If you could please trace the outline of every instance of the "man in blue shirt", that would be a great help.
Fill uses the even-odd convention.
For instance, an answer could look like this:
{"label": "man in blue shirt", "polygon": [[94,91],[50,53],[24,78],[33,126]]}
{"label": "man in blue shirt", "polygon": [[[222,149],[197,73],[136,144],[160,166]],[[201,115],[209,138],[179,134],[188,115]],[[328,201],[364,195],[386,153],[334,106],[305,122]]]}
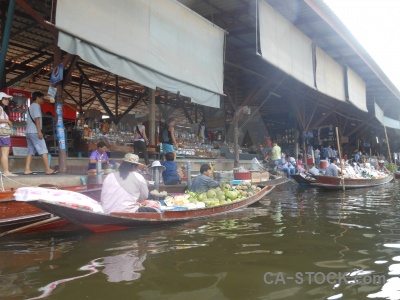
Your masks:
{"label": "man in blue shirt", "polygon": [[218,187],[219,185],[220,184],[216,181],[212,180],[210,176],[212,172],[211,167],[207,164],[203,164],[200,169],[201,174],[195,177],[192,183],[190,190],[195,192],[199,192],[201,193],[206,191],[212,188]]}
{"label": "man in blue shirt", "polygon": [[326,168],[325,172],[325,176],[333,176],[337,177],[338,175],[337,159],[335,158],[331,158],[330,161],[331,162],[329,166]]}

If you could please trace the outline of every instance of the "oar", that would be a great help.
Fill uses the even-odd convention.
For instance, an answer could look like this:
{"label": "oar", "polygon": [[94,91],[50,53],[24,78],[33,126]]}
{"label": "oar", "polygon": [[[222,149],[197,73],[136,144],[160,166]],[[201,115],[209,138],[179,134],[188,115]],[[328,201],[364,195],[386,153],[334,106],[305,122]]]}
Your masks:
{"label": "oar", "polygon": [[341,170],[341,174],[342,176],[341,180],[343,184],[343,191],[345,191],[345,183],[343,170],[342,165],[342,159],[340,143],[340,138],[338,132],[338,127],[336,127],[336,135],[338,151],[339,157],[339,161]]}
{"label": "oar", "polygon": [[35,223],[24,226],[14,229],[10,230],[0,234],[0,237],[2,237],[6,235],[22,231],[28,229],[45,224],[50,223],[55,221],[60,220],[60,217],[53,217],[48,219],[36,222]]}

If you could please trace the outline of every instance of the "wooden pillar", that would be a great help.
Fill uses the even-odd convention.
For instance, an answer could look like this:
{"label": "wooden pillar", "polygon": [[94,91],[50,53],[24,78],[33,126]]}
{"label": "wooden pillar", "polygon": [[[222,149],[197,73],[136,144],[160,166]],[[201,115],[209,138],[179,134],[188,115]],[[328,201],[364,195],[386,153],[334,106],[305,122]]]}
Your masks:
{"label": "wooden pillar", "polygon": [[115,96],[115,117],[118,118],[119,112],[119,78],[117,74],[115,77],[115,87],[116,91]]}
{"label": "wooden pillar", "polygon": [[233,124],[234,128],[233,132],[234,154],[234,168],[239,168],[240,163],[239,154],[239,147],[238,140],[239,132],[238,128],[239,112],[237,111],[235,111],[233,120]]}
{"label": "wooden pillar", "polygon": [[[15,0],[10,0],[9,2],[7,18],[6,23],[2,22],[2,28],[3,32],[1,41],[0,64],[0,87],[4,85],[5,86],[6,79],[5,72],[5,67],[7,51],[10,37],[11,33],[12,22],[14,13],[15,5]],[[3,16],[5,15],[3,11]]]}
{"label": "wooden pillar", "polygon": [[156,140],[155,136],[156,130],[156,110],[155,95],[155,91],[152,89],[150,89],[149,94],[149,136],[150,144],[152,145],[156,145]]}
{"label": "wooden pillar", "polygon": [[[58,153],[58,157],[59,169],[60,173],[66,173],[66,150],[59,147]],[[57,43],[57,39],[55,39],[54,48],[54,59],[53,66],[55,67],[59,65],[62,61],[62,57],[61,50],[58,46]],[[56,98],[55,108],[56,108],[58,103],[62,103],[63,102],[62,98],[63,86],[62,84],[59,84],[55,87],[57,87]],[[67,148],[68,146],[66,136],[65,137],[65,147]],[[56,123],[57,125],[58,118],[57,113],[56,116]]]}

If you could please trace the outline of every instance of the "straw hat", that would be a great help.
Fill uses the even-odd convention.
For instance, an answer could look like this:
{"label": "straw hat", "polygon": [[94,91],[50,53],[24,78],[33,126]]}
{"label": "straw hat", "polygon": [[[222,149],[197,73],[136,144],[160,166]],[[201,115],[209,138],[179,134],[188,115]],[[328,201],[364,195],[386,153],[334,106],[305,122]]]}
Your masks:
{"label": "straw hat", "polygon": [[161,161],[153,161],[150,167],[149,168],[150,171],[157,168],[160,170],[160,168],[163,172],[166,169],[164,165],[163,167],[160,162]]}
{"label": "straw hat", "polygon": [[123,159],[123,161],[134,164],[140,165],[145,167],[147,166],[141,163],[139,163],[139,156],[135,154],[131,153],[127,153]]}
{"label": "straw hat", "polygon": [[380,164],[384,164],[386,162],[383,160],[379,160],[378,163]]}
{"label": "straw hat", "polygon": [[3,92],[0,92],[0,100],[4,98],[9,98],[11,100],[13,97]]}

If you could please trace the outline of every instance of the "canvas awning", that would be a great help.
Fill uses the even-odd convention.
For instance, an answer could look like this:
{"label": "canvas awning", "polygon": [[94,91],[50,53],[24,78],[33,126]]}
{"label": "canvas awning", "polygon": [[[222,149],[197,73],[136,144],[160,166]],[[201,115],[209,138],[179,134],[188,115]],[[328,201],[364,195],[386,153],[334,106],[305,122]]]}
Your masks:
{"label": "canvas awning", "polygon": [[78,55],[83,59],[103,69],[154,89],[158,87],[191,98],[193,102],[212,107],[220,107],[220,97],[223,93],[223,65],[225,32],[205,19],[178,2],[173,0],[118,0],[114,1],[102,0],[92,1],[70,0],[58,0],[57,5],[56,26],[60,31],[58,43],[59,47],[69,53]]}

